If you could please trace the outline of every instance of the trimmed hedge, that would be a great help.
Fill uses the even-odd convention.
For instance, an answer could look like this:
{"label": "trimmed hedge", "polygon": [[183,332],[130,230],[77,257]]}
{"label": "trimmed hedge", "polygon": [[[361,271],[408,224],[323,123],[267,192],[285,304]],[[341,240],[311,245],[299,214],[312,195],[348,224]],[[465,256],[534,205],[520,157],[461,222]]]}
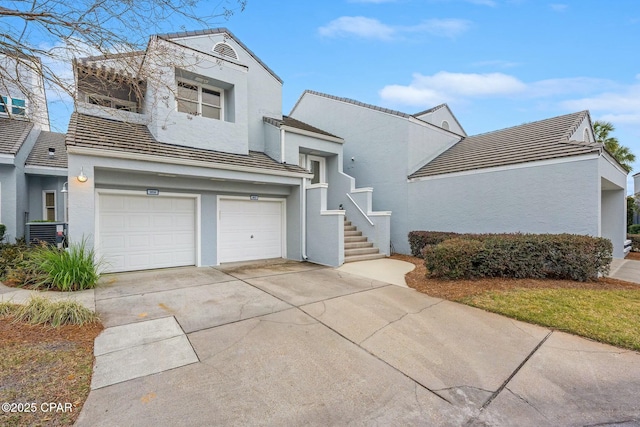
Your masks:
{"label": "trimmed hedge", "polygon": [[[488,277],[570,279],[579,281],[596,280],[600,274],[608,274],[612,256],[613,247],[609,239],[578,235],[564,234],[555,235],[547,234],[460,234],[453,238],[446,239],[437,244],[425,244],[422,253],[427,268],[433,277],[453,279],[470,279]],[[420,234],[422,241],[430,242],[442,238],[441,232],[430,239],[428,231]]]}
{"label": "trimmed hedge", "polygon": [[632,235],[639,234],[640,232],[640,224],[634,224],[630,226],[629,225],[627,232]]}
{"label": "trimmed hedge", "polygon": [[631,240],[632,242],[632,251],[635,252],[640,252],[640,234],[627,234],[627,239]]}

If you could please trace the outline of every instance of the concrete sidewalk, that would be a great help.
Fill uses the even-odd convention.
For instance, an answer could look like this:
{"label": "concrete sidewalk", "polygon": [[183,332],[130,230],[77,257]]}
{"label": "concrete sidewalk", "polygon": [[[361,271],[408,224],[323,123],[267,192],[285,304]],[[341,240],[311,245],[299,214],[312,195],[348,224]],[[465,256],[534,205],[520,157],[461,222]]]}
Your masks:
{"label": "concrete sidewalk", "polygon": [[0,302],[9,302],[17,304],[26,304],[32,296],[41,296],[53,300],[72,300],[78,302],[90,310],[95,311],[95,305],[94,290],[92,289],[82,291],[70,292],[38,291],[28,290],[6,286],[0,282]]}
{"label": "concrete sidewalk", "polygon": [[429,297],[414,290],[311,264],[286,262],[271,266],[206,269],[191,268],[111,275],[96,291],[96,308],[108,327],[96,341],[96,363],[92,389],[78,421],[78,426],[123,425],[153,426],[176,425],[427,425],[538,426],[615,424],[640,426],[640,354],[509,319],[470,307]]}
{"label": "concrete sidewalk", "polygon": [[618,279],[636,283],[640,284],[640,261],[625,259],[614,258],[612,261],[609,276]]}

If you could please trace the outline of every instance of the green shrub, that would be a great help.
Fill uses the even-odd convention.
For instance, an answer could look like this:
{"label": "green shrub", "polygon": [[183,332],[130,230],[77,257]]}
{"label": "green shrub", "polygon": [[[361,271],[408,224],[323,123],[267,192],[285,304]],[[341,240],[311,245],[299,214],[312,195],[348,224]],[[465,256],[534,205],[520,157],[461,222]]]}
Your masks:
{"label": "green shrub", "polygon": [[438,277],[451,279],[474,278],[476,272],[477,258],[483,246],[482,242],[475,240],[470,240],[459,238],[453,238],[436,245],[425,246],[423,253],[426,266],[431,275]]}
{"label": "green shrub", "polygon": [[0,223],[0,241],[1,243],[4,239],[6,231],[6,226],[4,224]]}
{"label": "green shrub", "polygon": [[75,301],[65,300],[51,301],[46,298],[37,296],[33,296],[26,305],[20,306],[14,310],[14,315],[16,320],[34,324],[49,324],[54,327],[68,324],[81,325],[98,321],[97,315],[92,311]]}
{"label": "green shrub", "polygon": [[0,280],[5,281],[9,272],[13,269],[26,265],[28,258],[29,248],[23,240],[22,241],[18,241],[14,244],[0,244]]}
{"label": "green shrub", "polygon": [[38,267],[45,275],[45,279],[40,284],[44,287],[56,289],[62,291],[74,291],[94,288],[100,277],[99,269],[102,262],[95,260],[95,254],[93,249],[87,249],[85,240],[80,243],[72,245],[66,250],[57,248],[50,246],[44,246],[34,251],[30,258],[34,265]]}
{"label": "green shrub", "polygon": [[628,232],[630,234],[640,234],[640,224],[634,224],[630,226],[629,225],[627,233]]}
{"label": "green shrub", "polygon": [[431,276],[450,279],[492,277],[527,278],[551,278],[584,281],[595,279],[601,274],[607,274],[611,263],[613,246],[608,239],[566,234],[555,235],[547,234],[540,235],[530,234],[491,234],[477,235],[469,234],[446,240],[434,246],[426,246],[422,253]]}
{"label": "green shrub", "polygon": [[421,257],[423,249],[428,246],[433,246],[441,243],[444,241],[460,236],[460,234],[451,232],[420,231],[419,231],[411,231],[408,235],[409,242],[412,256]]}

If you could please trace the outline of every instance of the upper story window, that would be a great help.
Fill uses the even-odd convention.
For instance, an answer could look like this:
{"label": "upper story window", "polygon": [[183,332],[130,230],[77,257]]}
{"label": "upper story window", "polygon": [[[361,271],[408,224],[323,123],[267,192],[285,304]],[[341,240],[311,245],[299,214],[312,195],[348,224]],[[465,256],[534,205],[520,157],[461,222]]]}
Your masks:
{"label": "upper story window", "polygon": [[220,120],[223,116],[223,111],[224,91],[214,87],[201,85],[195,82],[178,80],[177,94],[176,98],[178,111],[194,115],[200,115],[204,117],[216,119]]}
{"label": "upper story window", "polygon": [[14,98],[7,96],[1,96],[2,100],[0,103],[0,113],[6,113],[10,112],[12,115],[23,116],[26,114],[26,103],[24,99]]}
{"label": "upper story window", "polygon": [[113,70],[109,70],[93,67],[89,65],[78,64],[78,100],[91,104],[122,111],[127,111],[137,113],[142,113],[143,94],[146,89],[146,84],[142,81],[125,74],[119,74]]}
{"label": "upper story window", "polygon": [[91,104],[107,107],[119,110],[129,111],[134,113],[138,110],[137,106],[137,102],[124,100],[103,95],[91,94],[87,96],[87,102]]}
{"label": "upper story window", "polygon": [[441,124],[441,127],[446,130],[449,130],[450,128],[449,122],[447,120],[443,120]]}
{"label": "upper story window", "polygon": [[590,134],[588,129],[584,129],[583,136],[583,141],[587,143],[591,143],[591,141]]}

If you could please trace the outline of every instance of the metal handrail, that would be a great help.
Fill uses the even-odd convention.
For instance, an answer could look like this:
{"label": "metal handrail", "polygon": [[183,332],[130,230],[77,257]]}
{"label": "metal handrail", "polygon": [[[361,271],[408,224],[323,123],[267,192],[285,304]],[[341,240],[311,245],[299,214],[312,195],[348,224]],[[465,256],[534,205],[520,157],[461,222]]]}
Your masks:
{"label": "metal handrail", "polygon": [[353,203],[358,210],[365,218],[369,223],[372,226],[374,226],[374,224],[364,212],[360,207],[348,193],[346,193],[347,198]]}

